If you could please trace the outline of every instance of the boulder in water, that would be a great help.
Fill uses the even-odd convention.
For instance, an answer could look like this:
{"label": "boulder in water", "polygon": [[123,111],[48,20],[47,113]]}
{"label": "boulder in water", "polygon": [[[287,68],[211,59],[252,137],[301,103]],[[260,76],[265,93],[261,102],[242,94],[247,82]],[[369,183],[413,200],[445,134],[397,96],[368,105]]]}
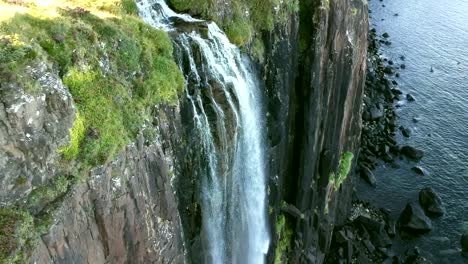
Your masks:
{"label": "boulder in water", "polygon": [[408,203],[401,214],[399,220],[400,227],[406,231],[417,234],[422,233],[429,232],[432,228],[432,224],[430,219],[425,215],[423,211],[419,205],[412,203]]}
{"label": "boulder in water", "polygon": [[431,187],[426,187],[421,190],[419,194],[419,201],[422,207],[425,211],[427,215],[432,216],[440,216],[444,214],[445,210],[440,197]]}
{"label": "boulder in water", "polygon": [[411,130],[408,128],[401,128],[401,132],[404,137],[410,137],[411,135]]}
{"label": "boulder in water", "polygon": [[416,166],[412,168],[413,171],[420,175],[425,176],[429,175],[429,173],[425,168],[418,166]]}
{"label": "boulder in water", "polygon": [[467,258],[468,258],[468,234],[463,234],[461,237],[461,243],[462,251],[462,255]]}
{"label": "boulder in water", "polygon": [[374,175],[370,169],[366,167],[362,166],[360,170],[360,174],[361,178],[363,178],[366,182],[372,186],[375,186],[376,184],[376,180]]}
{"label": "boulder in water", "polygon": [[424,156],[424,152],[423,151],[410,146],[403,146],[400,151],[402,154],[411,159],[415,160],[419,160]]}

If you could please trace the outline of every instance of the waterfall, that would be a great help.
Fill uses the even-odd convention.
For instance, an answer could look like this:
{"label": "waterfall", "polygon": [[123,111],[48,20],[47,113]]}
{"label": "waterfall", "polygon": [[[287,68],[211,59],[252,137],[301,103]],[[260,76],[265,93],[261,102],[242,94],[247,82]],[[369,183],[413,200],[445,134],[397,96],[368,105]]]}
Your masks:
{"label": "waterfall", "polygon": [[186,98],[191,106],[200,146],[197,150],[203,153],[205,166],[200,166],[202,221],[202,242],[205,263],[246,263],[259,264],[264,263],[269,244],[269,236],[267,224],[266,199],[265,146],[263,136],[266,133],[262,116],[262,104],[259,82],[248,58],[243,57],[237,47],[233,45],[215,23],[196,19],[188,15],[178,14],[171,10],[163,0],[139,0],[138,5],[140,15],[148,24],[168,32],[173,38],[176,58],[186,78]]}

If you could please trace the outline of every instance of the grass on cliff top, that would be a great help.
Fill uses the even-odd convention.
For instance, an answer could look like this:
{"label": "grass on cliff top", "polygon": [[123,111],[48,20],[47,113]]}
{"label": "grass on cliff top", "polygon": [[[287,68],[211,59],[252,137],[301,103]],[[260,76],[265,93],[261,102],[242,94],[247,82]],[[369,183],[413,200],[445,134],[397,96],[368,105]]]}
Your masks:
{"label": "grass on cliff top", "polygon": [[275,23],[281,23],[286,21],[291,14],[298,11],[299,7],[299,0],[293,0],[284,1],[280,0],[232,0],[230,10],[227,10],[230,15],[223,15],[226,13],[225,6],[216,5],[216,0],[169,0],[172,6],[179,12],[188,12],[194,15],[200,16],[206,19],[213,20],[222,28],[223,28],[231,41],[235,44],[242,47],[251,43],[255,35],[263,31],[271,31],[274,27]]}
{"label": "grass on cliff top", "polygon": [[50,0],[42,1],[0,0],[0,77],[6,82],[16,82],[27,91],[37,90],[37,81],[26,73],[26,66],[34,65],[34,61],[44,61],[57,70],[70,91],[78,108],[75,124],[70,132],[71,140],[70,145],[59,150],[67,160],[77,159],[90,165],[102,164],[110,159],[136,136],[145,120],[150,120],[150,114],[155,105],[163,103],[168,104],[176,102],[179,94],[183,91],[184,79],[173,58],[172,42],[166,33],[148,26],[136,16],[136,6],[133,0]]}

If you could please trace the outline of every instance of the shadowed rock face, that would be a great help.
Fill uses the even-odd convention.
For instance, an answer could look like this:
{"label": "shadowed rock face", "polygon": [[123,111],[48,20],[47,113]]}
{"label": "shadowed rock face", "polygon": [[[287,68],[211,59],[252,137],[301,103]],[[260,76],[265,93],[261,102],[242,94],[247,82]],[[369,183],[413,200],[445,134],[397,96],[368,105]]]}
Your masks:
{"label": "shadowed rock face", "polygon": [[[359,143],[361,124],[361,106],[366,63],[367,41],[367,7],[360,1],[338,1],[329,1],[329,6],[317,6],[319,1],[302,1],[299,31],[300,54],[299,67],[293,106],[296,114],[294,118],[294,155],[289,172],[285,176],[285,181],[290,182],[289,193],[285,198],[295,204],[297,208],[306,214],[305,220],[296,220],[295,233],[297,242],[291,257],[291,263],[311,263],[315,256],[317,263],[321,263],[329,247],[334,224],[342,223],[345,218],[351,202],[351,183],[347,180],[338,190],[329,192],[330,186],[329,175],[337,170],[340,157],[346,151],[354,152]],[[313,10],[312,17],[308,10]]]}

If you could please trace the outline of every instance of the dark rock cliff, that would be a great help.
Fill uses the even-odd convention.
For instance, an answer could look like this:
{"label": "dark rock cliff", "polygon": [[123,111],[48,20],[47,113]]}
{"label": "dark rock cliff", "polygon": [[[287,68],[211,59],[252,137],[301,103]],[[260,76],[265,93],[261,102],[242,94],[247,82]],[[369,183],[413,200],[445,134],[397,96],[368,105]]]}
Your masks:
{"label": "dark rock cliff", "polygon": [[[268,189],[270,226],[272,239],[268,259],[268,263],[322,263],[330,244],[334,225],[343,222],[350,206],[352,189],[351,181],[346,179],[348,171],[342,175],[346,153],[356,153],[359,142],[361,126],[361,108],[365,70],[368,26],[367,3],[360,0],[300,0],[300,12],[293,13],[285,20],[277,23],[272,31],[262,31],[257,37],[264,43],[264,58],[256,63],[262,78],[266,103],[269,184]],[[182,96],[177,106],[156,109],[153,113],[152,137],[142,133],[110,163],[92,169],[84,182],[80,182],[60,200],[61,206],[51,229],[44,234],[32,250],[31,263],[200,263],[200,240],[201,216],[198,175],[193,170],[204,159],[195,149],[187,148],[197,139],[193,137],[193,118],[188,101]],[[23,95],[21,87],[12,88],[3,81],[0,109],[0,163],[1,174],[0,201],[5,206],[60,172],[60,164],[56,161],[57,149],[66,143],[67,131],[71,128],[75,109],[67,90],[55,72],[42,65],[33,74],[43,76],[41,92],[31,98]],[[32,186],[14,187],[21,175],[31,178]],[[230,10],[221,10],[219,14],[228,15]]]}
{"label": "dark rock cliff", "polygon": [[[330,186],[330,174],[337,172],[341,156],[346,152],[355,152],[359,143],[361,110],[365,70],[368,22],[367,17],[367,4],[361,1],[301,1],[301,11],[298,17],[293,17],[287,26],[278,28],[272,33],[266,36],[267,49],[266,78],[267,96],[269,103],[269,137],[271,145],[270,156],[270,203],[275,210],[275,214],[271,218],[272,223],[278,222],[277,214],[280,210],[282,201],[295,206],[302,214],[300,218],[289,213],[290,228],[294,229],[293,238],[287,248],[290,263],[321,263],[330,244],[334,225],[342,222],[345,218],[351,202],[352,185],[350,181],[346,181],[336,190]],[[277,246],[283,242],[277,226],[272,225],[272,233],[277,235]]]}

